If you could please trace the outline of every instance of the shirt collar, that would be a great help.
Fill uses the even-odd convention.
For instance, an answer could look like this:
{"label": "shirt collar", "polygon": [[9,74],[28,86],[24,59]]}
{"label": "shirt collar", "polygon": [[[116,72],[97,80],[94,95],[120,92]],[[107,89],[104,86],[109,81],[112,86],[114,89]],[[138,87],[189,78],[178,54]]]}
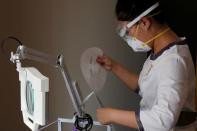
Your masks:
{"label": "shirt collar", "polygon": [[160,56],[167,50],[171,48],[172,46],[177,45],[186,45],[187,44],[186,40],[187,41],[185,38],[184,40],[176,41],[169,44],[165,47],[161,49],[158,53],[154,54],[156,53],[151,52],[150,57],[151,60],[155,60]]}

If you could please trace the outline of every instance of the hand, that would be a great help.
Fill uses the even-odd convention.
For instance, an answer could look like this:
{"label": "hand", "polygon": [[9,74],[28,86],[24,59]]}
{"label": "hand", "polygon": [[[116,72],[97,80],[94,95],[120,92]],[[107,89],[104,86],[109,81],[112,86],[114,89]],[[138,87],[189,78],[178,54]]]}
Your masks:
{"label": "hand", "polygon": [[107,70],[110,71],[111,71],[115,63],[112,59],[106,56],[98,56],[96,60],[97,62],[98,63]]}
{"label": "hand", "polygon": [[100,123],[105,125],[106,124],[110,124],[111,123],[111,119],[112,109],[108,108],[99,108],[101,109],[97,109],[97,118]]}
{"label": "hand", "polygon": [[128,111],[122,110],[111,108],[100,108],[102,109],[97,109],[97,118],[100,123],[105,125],[108,124],[112,124],[112,123],[121,125],[126,126],[132,128],[136,128],[137,130],[138,126],[136,116],[135,117],[135,112],[133,111]]}

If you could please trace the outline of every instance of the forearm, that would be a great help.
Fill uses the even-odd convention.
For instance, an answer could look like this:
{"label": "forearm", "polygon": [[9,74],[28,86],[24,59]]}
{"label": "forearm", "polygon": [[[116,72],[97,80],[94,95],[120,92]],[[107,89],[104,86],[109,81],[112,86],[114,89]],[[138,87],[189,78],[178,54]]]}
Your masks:
{"label": "forearm", "polygon": [[114,109],[112,109],[111,122],[117,124],[125,126],[132,128],[138,129],[136,128],[138,127],[136,118],[135,113],[134,111],[126,111]]}
{"label": "forearm", "polygon": [[137,90],[136,89],[138,86],[138,82],[139,76],[129,71],[121,65],[119,63],[115,63],[112,69],[112,72],[127,86],[131,89],[133,90]]}

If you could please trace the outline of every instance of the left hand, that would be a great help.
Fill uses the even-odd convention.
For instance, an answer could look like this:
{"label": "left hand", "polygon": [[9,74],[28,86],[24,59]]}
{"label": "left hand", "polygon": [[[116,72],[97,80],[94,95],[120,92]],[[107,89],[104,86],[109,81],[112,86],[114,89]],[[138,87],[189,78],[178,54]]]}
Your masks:
{"label": "left hand", "polygon": [[111,123],[111,119],[112,109],[108,108],[99,108],[101,109],[97,109],[97,118],[100,123],[105,125],[106,124],[110,124]]}

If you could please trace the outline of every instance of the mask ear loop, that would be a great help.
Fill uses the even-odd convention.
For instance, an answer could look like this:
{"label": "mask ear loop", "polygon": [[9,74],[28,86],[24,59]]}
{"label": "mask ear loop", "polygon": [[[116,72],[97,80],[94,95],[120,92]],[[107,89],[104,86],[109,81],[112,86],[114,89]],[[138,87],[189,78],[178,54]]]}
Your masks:
{"label": "mask ear loop", "polygon": [[154,40],[166,33],[168,31],[169,31],[170,28],[166,28],[166,29],[154,37],[143,44],[143,48],[144,47],[147,45],[149,45],[147,44]]}
{"label": "mask ear loop", "polygon": [[[149,45],[147,44],[154,40],[166,33],[169,29],[168,27],[167,29],[166,29],[151,39],[146,42],[141,46],[145,47],[147,45]],[[161,11],[159,11],[151,15],[146,16],[149,18],[157,15],[161,13]]]}
{"label": "mask ear loop", "polygon": [[[137,36],[139,28],[139,22],[136,23],[137,25],[135,33],[135,36],[132,38],[135,40],[137,40],[136,36]],[[160,14],[161,11],[159,11],[151,15],[146,16],[149,18],[157,15]],[[145,46],[144,43],[143,46]],[[149,42],[148,41],[148,43],[149,43]]]}
{"label": "mask ear loop", "polygon": [[132,38],[135,40],[137,40],[137,37],[136,37],[138,33],[139,28],[139,24],[137,24],[136,31],[135,32],[135,36]]}
{"label": "mask ear loop", "polygon": [[157,15],[161,13],[161,11],[159,11],[155,13],[151,15],[146,16],[149,18]]}

